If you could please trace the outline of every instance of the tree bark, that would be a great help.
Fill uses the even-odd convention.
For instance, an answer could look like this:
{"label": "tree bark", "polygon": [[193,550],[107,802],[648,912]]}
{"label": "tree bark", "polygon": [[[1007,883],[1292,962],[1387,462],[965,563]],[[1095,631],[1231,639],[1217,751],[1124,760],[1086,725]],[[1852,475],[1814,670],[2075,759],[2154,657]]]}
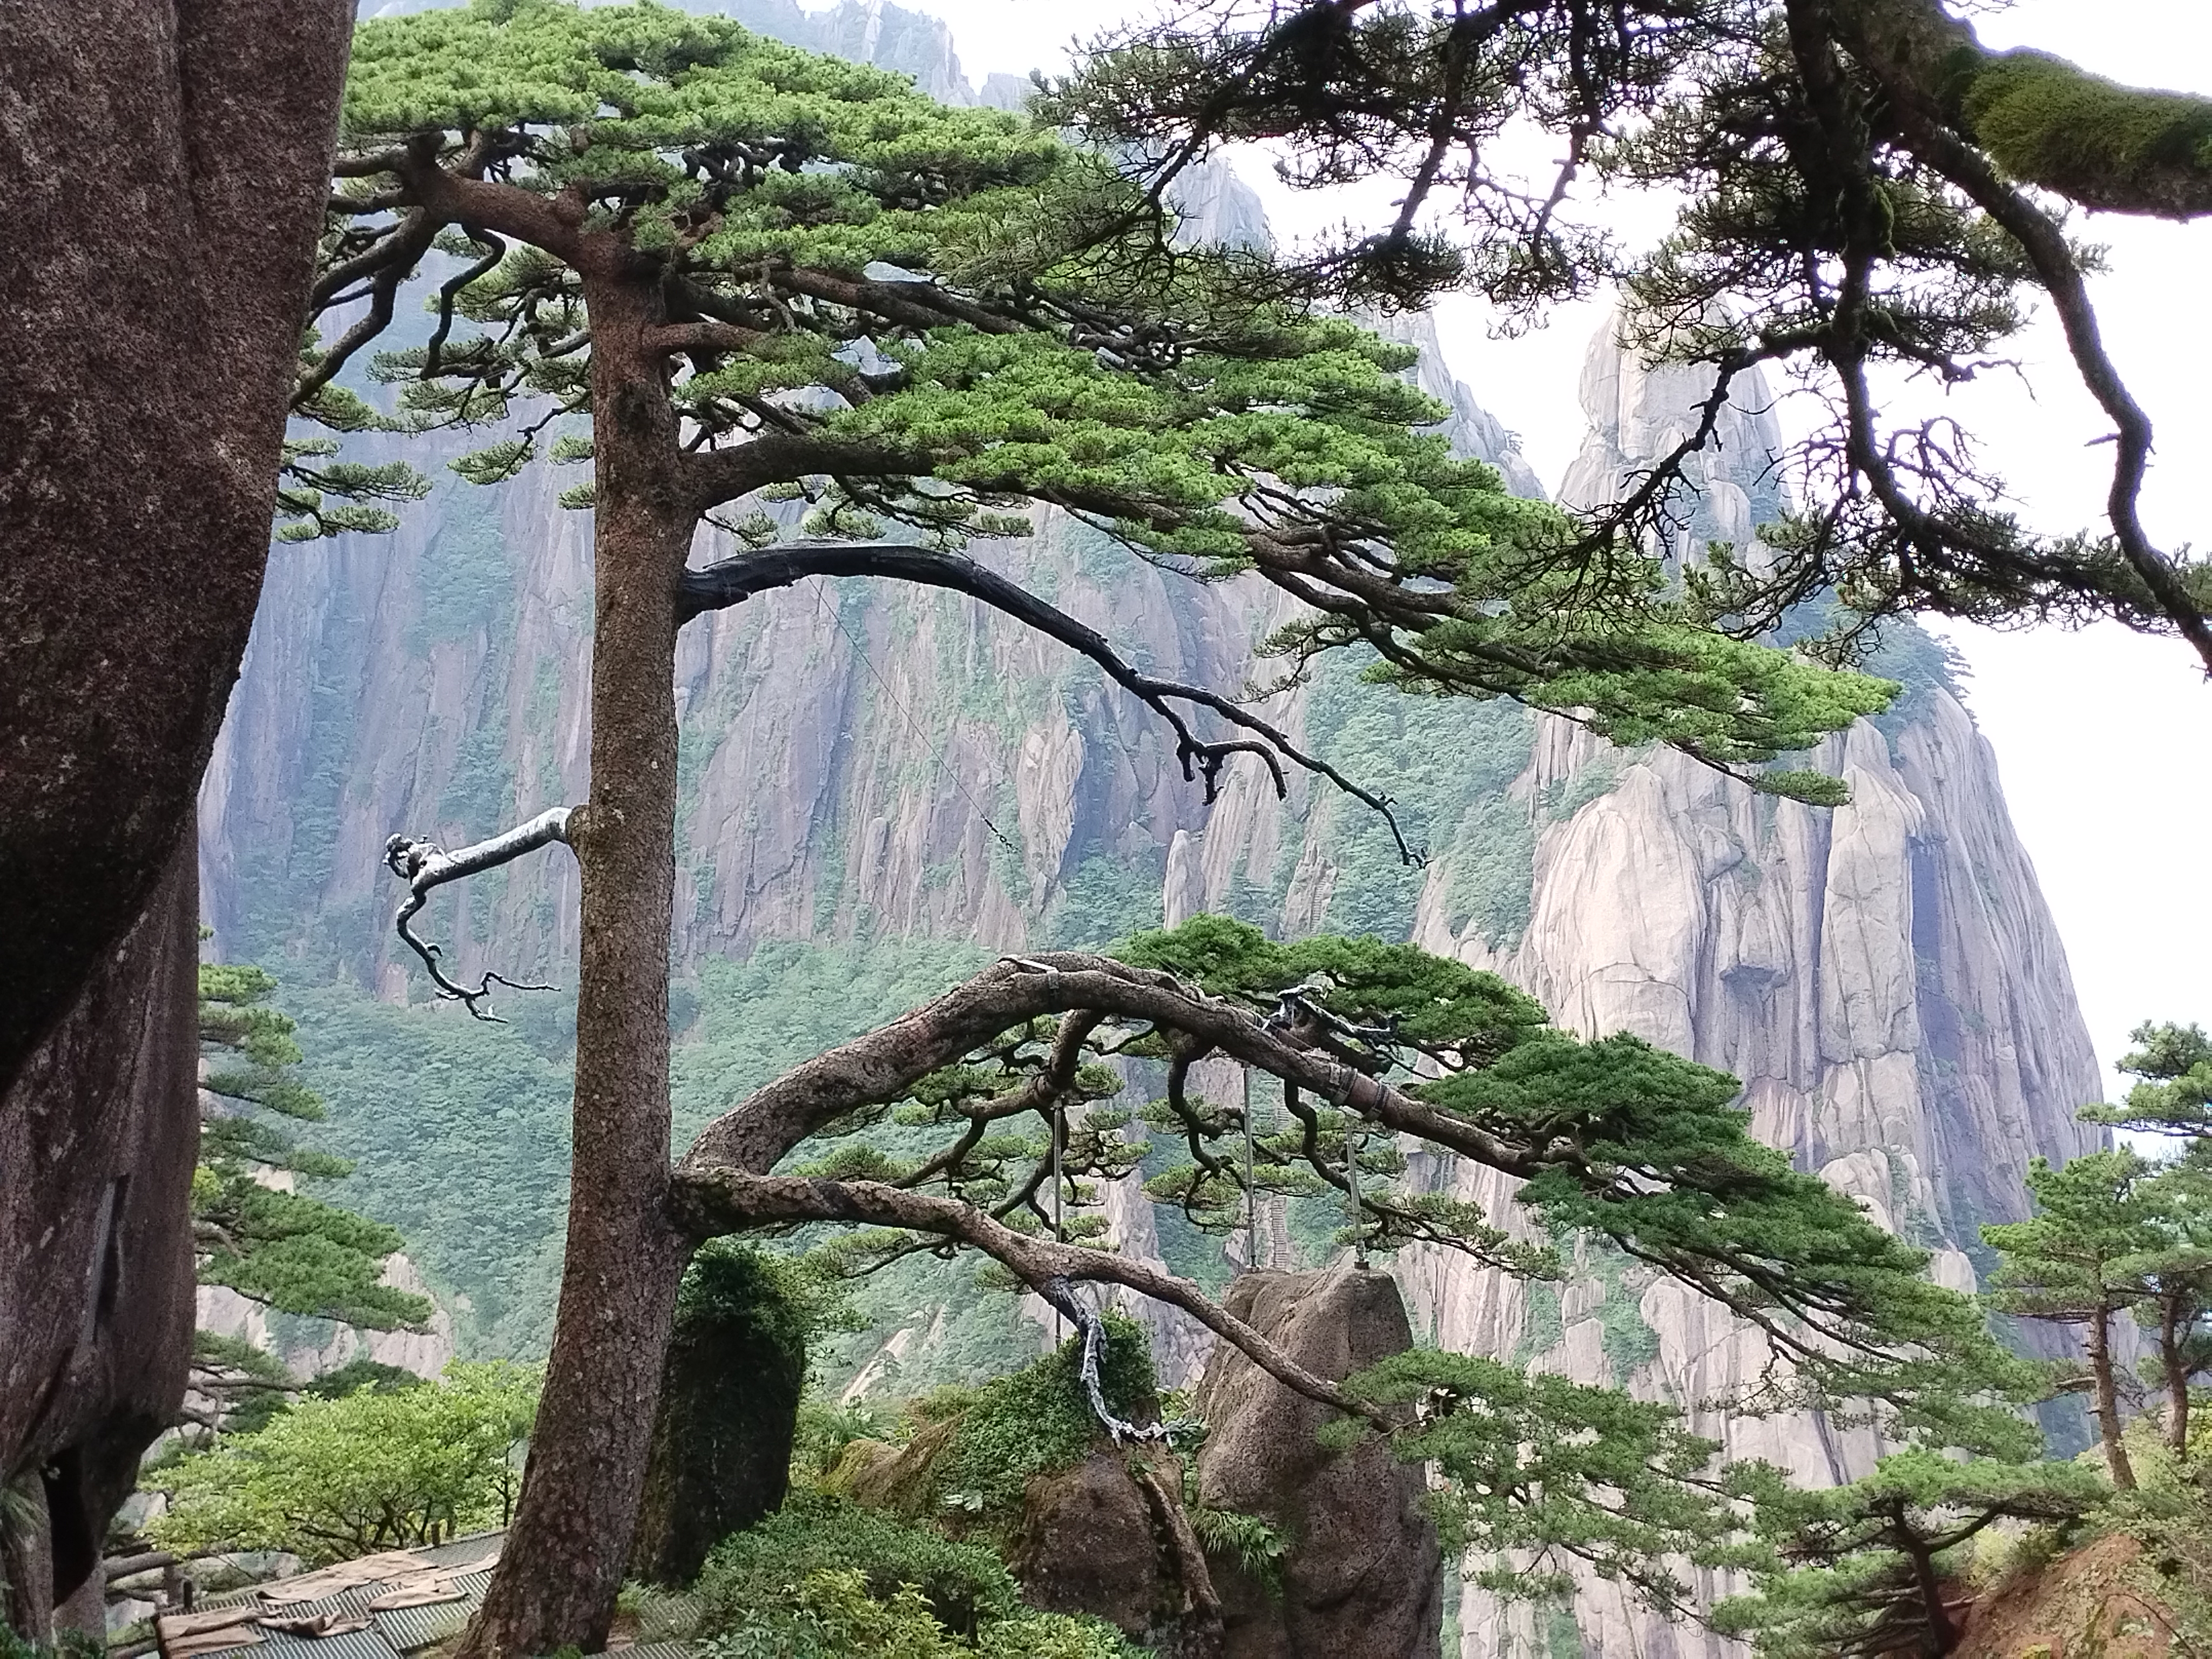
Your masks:
{"label": "tree bark", "polygon": [[2109,1313],[2100,1310],[2087,1322],[2087,1348],[2092,1376],[2094,1409],[2112,1480],[2118,1490],[2130,1492],[2136,1488],[2136,1480],[2122,1437],[2123,1431],[2109,1339]]}
{"label": "tree bark", "polygon": [[1936,1566],[1934,1553],[1899,1515],[1892,1538],[1908,1559],[1928,1621],[1929,1639],[1936,1655],[1948,1655],[1957,1645],[1960,1634],[1945,1603],[1940,1576]]}
{"label": "tree bark", "polygon": [[660,320],[656,287],[627,276],[586,278],[593,337],[592,385],[597,501],[591,792],[569,830],[581,871],[581,924],[570,1207],[555,1337],[519,1505],[482,1612],[462,1644],[462,1659],[507,1659],[605,1644],[641,1495],[678,1286],[690,1244],[668,1218],[671,1129],[666,968],[674,889],[677,743],[673,677],[677,586],[696,520],[675,478],[676,423],[659,363],[644,349],[644,331]]}
{"label": "tree bark", "polygon": [[2191,1409],[2188,1372],[2183,1355],[2183,1334],[2185,1326],[2177,1298],[2168,1297],[2161,1299],[2159,1345],[2167,1399],[2165,1428],[2166,1444],[2177,1458],[2186,1457]]}

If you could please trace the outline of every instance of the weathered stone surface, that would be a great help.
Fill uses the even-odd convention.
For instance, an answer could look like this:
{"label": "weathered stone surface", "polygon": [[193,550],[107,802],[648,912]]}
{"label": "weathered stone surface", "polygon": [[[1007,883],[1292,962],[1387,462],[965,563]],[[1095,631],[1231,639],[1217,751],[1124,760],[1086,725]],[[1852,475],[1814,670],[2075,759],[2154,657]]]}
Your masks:
{"label": "weathered stone surface", "polygon": [[[2026,1213],[2021,1173],[2031,1154],[2069,1158],[2096,1144],[2072,1113],[2102,1088],[2055,928],[2007,814],[1993,756],[1958,701],[1940,687],[1923,690],[1881,728],[1864,721],[1822,744],[1809,763],[1850,784],[1850,804],[1828,812],[1765,799],[1668,752],[1620,755],[1563,722],[1544,720],[1521,792],[1535,803],[1613,772],[1611,786],[1539,832],[1529,927],[1519,939],[1492,940],[1449,926],[1439,882],[1425,892],[1417,939],[1427,947],[1497,969],[1543,1000],[1562,1025],[1588,1034],[1625,1029],[1743,1079],[1754,1133],[1866,1204],[1880,1223],[1936,1249],[1938,1280],[1971,1291],[1978,1224]],[[1763,1344],[1680,1285],[1627,1274],[1650,1355],[1626,1369],[1604,1351],[1587,1280],[1563,1297],[1563,1332],[1533,1364],[1687,1403],[1716,1397],[1751,1379],[1766,1358]],[[1604,496],[1683,430],[1683,375],[1637,369],[1601,334],[1583,382],[1593,434],[1565,493],[1586,503]],[[1415,1308],[1445,1346],[1503,1354],[1528,1350],[1528,1287],[1456,1261],[1409,1252],[1401,1263]],[[1701,1413],[1699,1430],[1817,1483],[1850,1478],[1875,1455],[1868,1436],[1808,1416],[1725,1420]],[[1721,1655],[1725,1644],[1626,1604],[1609,1586],[1589,1584],[1576,1607],[1589,1659]],[[1769,419],[1734,416],[1703,477],[1716,507],[1702,534],[1750,538],[1729,492],[1756,492],[1780,441]],[[1493,1659],[1535,1638],[1529,1615],[1469,1598],[1462,1619],[1466,1659]],[[1513,1182],[1464,1168],[1436,1177],[1493,1208],[1509,1200]]]}
{"label": "weathered stone surface", "polygon": [[1140,1637],[1153,1625],[1164,1598],[1163,1565],[1150,1507],[1119,1450],[1103,1447],[1073,1468],[1032,1480],[1010,1563],[1029,1602],[1049,1611],[1089,1613],[1111,1622],[1132,1637]]}
{"label": "weathered stone surface", "polygon": [[[1443,1562],[1433,1526],[1421,1509],[1421,1471],[1397,1462],[1373,1439],[1344,1454],[1324,1451],[1315,1437],[1329,1415],[1326,1408],[1291,1392],[1231,1349],[1217,1347],[1198,1392],[1198,1408],[1210,1429],[1198,1461],[1200,1502],[1262,1516],[1288,1536],[1279,1595],[1231,1559],[1212,1558],[1229,1659],[1436,1659],[1441,1610]],[[1344,1266],[1321,1273],[1255,1272],[1240,1275],[1229,1288],[1227,1305],[1313,1372],[1338,1379],[1412,1345],[1405,1307],[1393,1278]]]}
{"label": "weathered stone surface", "polygon": [[187,836],[137,925],[103,957],[97,974],[0,1098],[0,1485],[21,1482],[52,1534],[30,1540],[11,1567],[13,1621],[34,1634],[97,1567],[108,1520],[134,1484],[139,1454],[172,1419],[183,1395],[192,1331],[193,1274],[187,1199],[198,1149],[196,884]]}
{"label": "weathered stone surface", "polygon": [[7,927],[0,929],[0,1089],[7,1085],[142,912],[184,830],[243,649],[266,554],[285,406],[325,197],[351,9],[343,0],[216,0],[177,7],[118,0],[18,0],[0,11],[0,177],[8,180],[11,228],[0,249],[0,404],[9,422],[0,461],[0,852],[11,878]]}

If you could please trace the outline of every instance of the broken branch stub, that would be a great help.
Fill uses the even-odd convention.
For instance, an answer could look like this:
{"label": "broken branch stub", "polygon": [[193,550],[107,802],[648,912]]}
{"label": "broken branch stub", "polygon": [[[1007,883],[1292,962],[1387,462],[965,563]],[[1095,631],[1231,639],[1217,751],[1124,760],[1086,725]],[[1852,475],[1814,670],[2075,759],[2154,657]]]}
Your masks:
{"label": "broken branch stub", "polygon": [[409,894],[394,915],[395,932],[425,963],[441,1000],[459,1000],[474,1018],[499,1024],[499,1018],[481,1007],[496,984],[518,991],[552,990],[552,985],[514,981],[492,970],[485,970],[473,989],[448,978],[441,963],[441,946],[417,935],[409,925],[436,887],[507,864],[552,842],[568,843],[575,807],[555,807],[521,824],[482,842],[450,851],[426,839],[414,840],[396,833],[386,842],[383,858],[388,868],[409,884]]}

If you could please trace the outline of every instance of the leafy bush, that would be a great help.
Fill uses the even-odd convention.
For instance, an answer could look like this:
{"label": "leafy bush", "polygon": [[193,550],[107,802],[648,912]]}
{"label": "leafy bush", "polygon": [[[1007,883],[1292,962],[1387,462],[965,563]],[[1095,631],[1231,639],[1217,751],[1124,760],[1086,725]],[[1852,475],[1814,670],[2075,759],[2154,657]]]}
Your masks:
{"label": "leafy bush", "polygon": [[[1029,1366],[973,1390],[947,1390],[924,1404],[924,1411],[940,1420],[957,1413],[958,1424],[932,1476],[933,1498],[988,1517],[1007,1518],[1018,1512],[1027,1483],[1033,1476],[1071,1467],[1090,1455],[1101,1432],[1079,1376],[1081,1340],[1075,1337]],[[1101,1358],[1101,1386],[1110,1409],[1126,1419],[1140,1420],[1158,1415],[1158,1382],[1142,1328],[1116,1311],[1105,1315],[1106,1337]]]}
{"label": "leafy bush", "polygon": [[[415,1373],[362,1357],[356,1358],[339,1369],[318,1375],[296,1390],[302,1398],[337,1399],[367,1388],[381,1394],[430,1386],[428,1380]],[[290,1404],[284,1391],[256,1389],[244,1392],[242,1402],[224,1413],[223,1426],[227,1433],[251,1433],[264,1428]],[[200,1344],[213,1346],[210,1334],[200,1333]]]}
{"label": "leafy bush", "polygon": [[724,1543],[710,1561],[697,1586],[703,1609],[698,1626],[708,1659],[1145,1659],[1113,1627],[1094,1620],[1037,1613],[1020,1603],[1013,1582],[997,1554],[831,1496],[799,1493],[777,1514]]}
{"label": "leafy bush", "polygon": [[328,1563],[389,1548],[437,1542],[507,1519],[520,1476],[518,1453],[534,1419],[538,1384],[536,1370],[502,1363],[454,1363],[439,1384],[381,1392],[373,1382],[337,1399],[302,1398],[253,1433],[228,1436],[212,1449],[186,1455],[161,1471],[158,1483],[169,1492],[169,1508],[147,1528],[157,1545],[180,1552],[278,1549]]}
{"label": "leafy bush", "polygon": [[885,1598],[873,1594],[867,1575],[852,1569],[819,1569],[789,1588],[778,1602],[762,1607],[744,1626],[704,1645],[709,1659],[1136,1659],[1146,1650],[1132,1648],[1115,1628],[1092,1619],[1025,1613],[986,1625],[973,1646],[955,1638],[933,1615],[928,1601],[913,1586],[901,1586]]}
{"label": "leafy bush", "polygon": [[902,1586],[912,1587],[939,1625],[969,1636],[984,1624],[1015,1617],[1020,1607],[1013,1581],[996,1553],[981,1545],[959,1543],[842,1498],[819,1493],[794,1492],[781,1510],[718,1547],[698,1581],[702,1634],[738,1637],[789,1599],[792,1589],[823,1572],[857,1574],[870,1597],[887,1604],[896,1601]]}

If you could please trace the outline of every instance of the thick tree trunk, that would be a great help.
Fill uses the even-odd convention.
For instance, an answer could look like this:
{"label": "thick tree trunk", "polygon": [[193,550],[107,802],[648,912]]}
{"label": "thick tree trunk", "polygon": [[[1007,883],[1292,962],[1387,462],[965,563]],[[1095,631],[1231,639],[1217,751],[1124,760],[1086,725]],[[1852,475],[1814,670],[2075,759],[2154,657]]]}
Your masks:
{"label": "thick tree trunk", "polygon": [[1932,1553],[1900,1516],[1893,1537],[1910,1563],[1917,1590],[1921,1598],[1928,1621],[1930,1644],[1936,1656],[1949,1654],[1958,1644],[1959,1632],[1945,1604],[1941,1580]]}
{"label": "thick tree trunk", "polygon": [[2137,1482],[2123,1441],[2116,1382],[2109,1341],[2109,1314],[2100,1313],[2088,1322],[2087,1350],[2092,1375],[2094,1409],[2112,1480],[2118,1491],[2135,1491]]}
{"label": "thick tree trunk", "polygon": [[696,519],[675,481],[675,422],[659,366],[642,352],[641,332],[657,319],[657,293],[650,283],[589,277],[597,498],[591,793],[571,839],[580,864],[582,899],[571,1196],[562,1283],[546,1382],[517,1511],[482,1613],[463,1644],[463,1659],[507,1659],[605,1644],[638,1511],[678,1286],[690,1246],[667,1215],[670,1139],[667,956],[673,902],[677,738],[672,672],[676,586]]}

